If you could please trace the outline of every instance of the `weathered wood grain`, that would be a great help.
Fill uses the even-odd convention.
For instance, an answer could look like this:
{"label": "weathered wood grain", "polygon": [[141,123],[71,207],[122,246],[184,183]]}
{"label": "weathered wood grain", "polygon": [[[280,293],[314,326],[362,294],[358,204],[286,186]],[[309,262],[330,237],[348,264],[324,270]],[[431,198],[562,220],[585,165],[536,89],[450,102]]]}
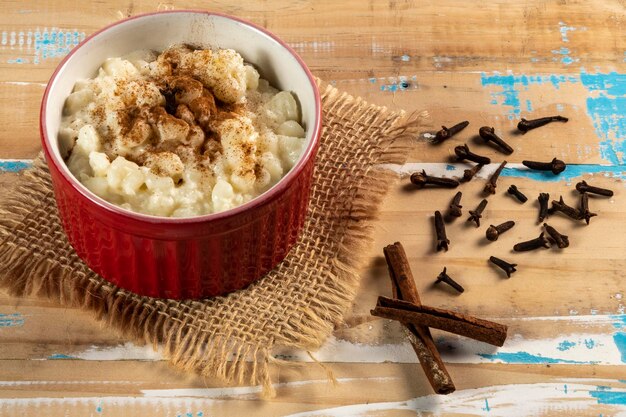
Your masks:
{"label": "weathered wood grain", "polygon": [[[123,17],[158,9],[203,8],[234,14],[268,28],[290,44],[318,76],[355,95],[395,110],[429,110],[431,123],[417,136],[406,167],[384,167],[404,174],[386,198],[373,234],[374,241],[354,306],[317,355],[341,381],[336,388],[326,382],[326,372],[303,352],[278,351],[277,356],[299,362],[276,375],[278,398],[261,402],[256,388],[224,388],[220,382],[180,373],[170,368],[158,353],[128,344],[118,333],[84,313],[35,298],[17,299],[0,292],[0,415],[212,416],[216,415],[284,416],[322,409],[318,415],[414,415],[419,411],[449,415],[483,415],[492,410],[503,415],[523,415],[532,404],[546,405],[536,415],[613,415],[624,410],[626,364],[625,301],[626,207],[624,203],[624,108],[621,101],[626,87],[625,11],[623,1],[498,1],[469,5],[464,1],[365,1],[228,2],[160,2],[113,0],[91,3],[3,0],[0,28],[0,158],[34,158],[39,151],[38,109],[45,84],[63,55],[83,37]],[[399,325],[369,316],[378,295],[390,295],[382,247],[397,240],[404,244],[416,278],[416,285],[425,304],[498,320],[509,326],[510,338],[498,352],[436,331],[432,332],[459,391],[448,399],[427,397],[431,393]],[[435,209],[445,210],[455,192],[443,190],[416,191],[406,186],[411,169],[423,168],[448,175],[463,173],[445,169],[454,146],[465,143],[498,164],[504,156],[477,142],[474,136],[482,125],[493,126],[516,149],[507,161],[559,158],[575,164],[556,182],[512,170],[500,178],[497,194],[490,197],[480,229],[466,223],[467,212],[480,202],[484,177],[462,185],[464,215],[446,228],[451,242],[449,253],[435,254],[431,216]],[[571,190],[581,178],[616,191],[613,198],[592,198],[590,204],[597,215],[588,227],[555,214],[546,221],[570,237],[570,247],[523,254],[511,253],[512,244],[538,235],[536,196],[543,191],[574,204],[578,195]],[[550,125],[522,136],[514,133],[518,118],[560,114],[571,117],[567,124]],[[468,119],[471,125],[454,139],[435,147],[428,142],[428,132]],[[467,288],[461,297],[431,285],[443,266]],[[519,224],[493,244],[483,238],[486,226],[513,219]],[[491,254],[518,264],[518,271],[509,280],[487,262]],[[523,206],[503,193],[514,183],[530,198]],[[12,180],[15,174],[1,174],[0,190]]]}

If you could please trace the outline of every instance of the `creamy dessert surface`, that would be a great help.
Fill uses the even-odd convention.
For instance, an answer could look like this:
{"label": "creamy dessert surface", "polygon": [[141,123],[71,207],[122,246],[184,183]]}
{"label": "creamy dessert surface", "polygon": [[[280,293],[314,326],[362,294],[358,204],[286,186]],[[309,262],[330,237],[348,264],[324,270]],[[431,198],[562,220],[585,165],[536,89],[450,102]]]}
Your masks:
{"label": "creamy dessert surface", "polygon": [[232,49],[195,49],[185,45],[171,47],[160,54],[150,51],[137,51],[126,56],[107,59],[93,79],[79,80],[66,101],[58,140],[61,152],[71,172],[92,192],[110,202],[132,211],[159,216],[189,217],[227,210],[250,200],[276,184],[296,163],[302,151],[305,133],[300,123],[298,106],[291,92],[276,90]]}

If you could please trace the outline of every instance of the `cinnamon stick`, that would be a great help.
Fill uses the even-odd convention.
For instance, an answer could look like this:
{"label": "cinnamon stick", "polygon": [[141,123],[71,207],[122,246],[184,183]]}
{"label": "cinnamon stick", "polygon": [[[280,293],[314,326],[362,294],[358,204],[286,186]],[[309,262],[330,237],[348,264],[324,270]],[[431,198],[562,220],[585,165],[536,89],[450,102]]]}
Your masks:
{"label": "cinnamon stick", "polygon": [[380,296],[374,310],[370,311],[372,315],[380,317],[399,321],[403,323],[435,328],[497,346],[503,345],[507,335],[507,326],[501,324],[448,310],[421,305]]}
{"label": "cinnamon stick", "polygon": [[[410,332],[409,340],[434,391],[438,394],[449,394],[455,391],[455,387],[450,376],[447,371],[427,326],[403,323]],[[421,304],[406,254],[400,242],[384,247],[384,253],[388,266],[394,298],[412,303],[417,306]]]}

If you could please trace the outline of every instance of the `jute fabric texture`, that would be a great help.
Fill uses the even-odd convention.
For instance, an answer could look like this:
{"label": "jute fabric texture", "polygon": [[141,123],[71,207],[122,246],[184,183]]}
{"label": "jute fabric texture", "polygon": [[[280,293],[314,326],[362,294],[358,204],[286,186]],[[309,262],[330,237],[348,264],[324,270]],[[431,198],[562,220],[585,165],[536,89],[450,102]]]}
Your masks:
{"label": "jute fabric texture", "polygon": [[3,192],[4,198],[0,205],[0,285],[16,296],[35,295],[51,299],[63,305],[88,310],[133,341],[160,345],[172,364],[182,369],[239,383],[261,384],[267,396],[273,395],[270,367],[282,364],[271,355],[275,347],[316,350],[339,322],[354,297],[361,265],[367,255],[371,228],[382,199],[395,175],[381,168],[380,164],[403,163],[421,115],[409,117],[366,103],[319,81],[323,102],[324,128],[316,164],[307,220],[298,242],[281,264],[250,287],[222,297],[196,301],[180,301],[139,296],[111,285],[89,269],[77,256],[67,241],[58,217],[48,170],[42,157],[37,158],[32,168],[22,174]]}

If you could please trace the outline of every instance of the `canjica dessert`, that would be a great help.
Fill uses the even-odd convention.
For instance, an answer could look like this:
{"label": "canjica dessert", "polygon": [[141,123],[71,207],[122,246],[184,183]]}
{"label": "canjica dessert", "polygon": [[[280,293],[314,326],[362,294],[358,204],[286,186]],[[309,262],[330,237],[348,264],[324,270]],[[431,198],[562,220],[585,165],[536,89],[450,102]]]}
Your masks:
{"label": "canjica dessert", "polygon": [[289,92],[275,89],[233,49],[196,49],[186,45],[177,45],[159,54],[151,51],[138,51],[123,57],[107,59],[93,79],[79,80],[66,101],[59,136],[60,150],[71,172],[93,193],[110,202],[131,211],[158,216],[188,217],[223,211],[247,202],[272,187],[295,165],[303,149],[305,132],[299,121],[299,109],[295,97]]}

